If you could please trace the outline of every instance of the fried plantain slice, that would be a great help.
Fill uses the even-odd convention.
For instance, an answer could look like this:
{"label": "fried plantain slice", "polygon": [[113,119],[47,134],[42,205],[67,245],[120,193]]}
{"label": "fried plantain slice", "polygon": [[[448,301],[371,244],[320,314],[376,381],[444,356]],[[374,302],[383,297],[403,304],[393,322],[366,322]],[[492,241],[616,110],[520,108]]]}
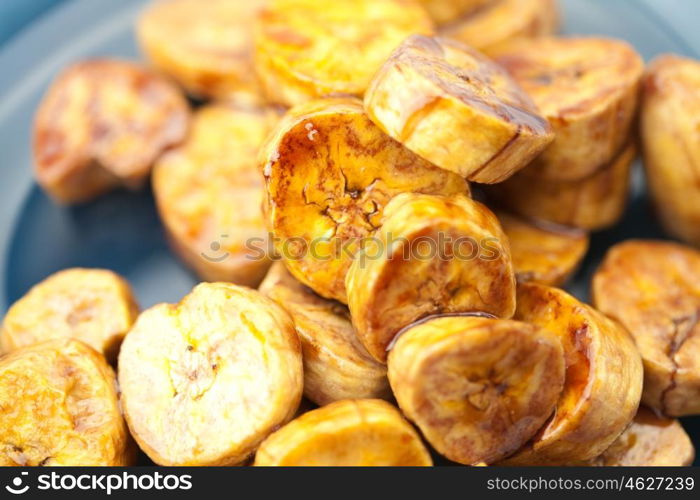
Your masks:
{"label": "fried plantain slice", "polygon": [[191,94],[198,97],[228,98],[239,92],[260,91],[253,69],[253,25],[258,13],[267,0],[206,0],[158,0],[152,2],[141,14],[136,27],[136,34],[141,49],[146,57],[156,68],[172,77]]}
{"label": "fried plantain slice", "polygon": [[542,179],[571,181],[586,178],[613,160],[629,139],[631,126],[637,108],[639,84],[644,67],[641,57],[629,44],[620,40],[590,37],[544,38],[513,42],[497,52],[495,60],[510,72],[513,77],[532,98],[541,112],[550,122],[556,134],[554,142],[528,167],[528,171]]}
{"label": "fried plantain slice", "polygon": [[457,173],[471,181],[485,183],[501,182],[535,158],[553,139],[550,125],[540,116],[531,100],[504,70],[476,51],[453,40],[414,35],[405,40],[393,53],[375,76],[365,96],[365,107],[370,118],[392,137],[419,155],[444,169]]}
{"label": "fried plantain slice", "polygon": [[120,466],[133,465],[135,450],[120,411],[114,373],[102,355],[78,340],[63,338],[43,342],[18,349],[0,359],[0,466]]}
{"label": "fried plantain slice", "polygon": [[304,368],[304,395],[319,406],[343,399],[389,398],[391,394],[386,376],[386,367],[373,359],[360,342],[352,325],[347,307],[337,302],[320,297],[307,287],[296,280],[286,269],[283,263],[278,261],[271,268],[260,287],[259,291],[277,302],[291,314],[302,345]]}
{"label": "fried plantain slice", "polygon": [[431,456],[414,428],[405,420],[397,409],[385,401],[373,399],[341,400],[309,412],[289,423],[268,437],[261,445],[256,454],[254,466],[432,466]]}
{"label": "fried plantain slice", "polygon": [[335,94],[348,94],[360,96],[364,93],[372,77],[396,46],[408,36],[415,33],[431,34],[433,30],[432,22],[425,10],[412,0],[337,0],[331,3],[314,0],[272,0],[259,16],[255,32],[255,60],[257,73],[267,98],[276,103],[292,106],[319,97]]}
{"label": "fried plantain slice", "polygon": [[136,64],[123,61],[101,59],[80,62],[65,70],[53,83],[41,103],[34,120],[33,137],[34,170],[38,182],[53,198],[62,203],[74,203],[86,201],[116,186],[139,187],[147,180],[154,162],[164,150],[181,142],[186,135],[189,119],[189,109],[186,101],[176,87],[166,80]]}
{"label": "fried plantain slice", "polygon": [[169,234],[173,249],[205,281],[224,281],[256,287],[264,276],[271,263],[267,250],[267,233],[261,207],[264,196],[263,178],[257,167],[257,156],[264,139],[279,118],[276,110],[239,99],[209,105],[198,109],[194,116],[190,136],[181,147],[163,156],[153,171],[153,188],[160,215]]}
{"label": "fried plantain slice", "polygon": [[505,212],[497,212],[498,219],[509,242],[514,270],[518,281],[523,282],[534,282],[546,285],[555,286],[564,284],[576,270],[585,256],[589,246],[589,235],[584,231],[567,228],[552,224],[544,224],[538,221],[530,220]]}
{"label": "fried plantain slice", "polygon": [[458,20],[490,4],[496,3],[497,0],[419,0],[419,2],[427,11],[436,24],[441,25]]}
{"label": "fried plantain slice", "polygon": [[697,135],[700,110],[700,62],[673,55],[664,55],[657,58],[648,66],[643,85],[640,126],[647,180],[659,219],[667,232],[673,236],[695,246],[700,246],[700,155],[700,140]]}
{"label": "fried plantain slice", "polygon": [[291,318],[281,307],[255,290],[224,283],[205,283],[199,285],[177,305],[160,304],[142,313],[123,343],[119,357],[119,383],[122,391],[121,402],[132,435],[152,460],[161,465],[230,465],[243,463],[269,433],[292,418],[300,404],[303,382],[301,348]]}
{"label": "fried plantain slice", "polygon": [[346,303],[345,277],[353,256],[361,246],[362,240],[378,227],[384,206],[396,193],[409,192],[452,194],[469,192],[468,184],[455,174],[439,169],[408,150],[385,134],[368,119],[359,100],[352,98],[326,98],[307,103],[290,110],[280,122],[263,149],[260,161],[266,181],[267,195],[264,205],[268,226],[274,237],[274,244],[278,254],[286,261],[287,268],[296,278],[322,296]]}
{"label": "fried plantain slice", "polygon": [[31,290],[9,308],[0,329],[0,348],[6,353],[26,346],[53,339],[76,338],[101,353],[111,362],[115,361],[123,338],[138,316],[139,308],[130,286],[122,277],[109,270],[74,268],[55,273],[30,289]]}
{"label": "fried plantain slice", "polygon": [[498,0],[489,2],[481,8],[440,27],[439,35],[458,40],[469,45],[482,52],[489,55],[495,52],[500,48],[515,40],[541,37],[555,34],[559,27],[559,10],[556,0]]}
{"label": "fried plantain slice", "polygon": [[564,356],[560,342],[555,334],[540,327],[516,321],[462,315],[434,317],[406,329],[398,338],[388,357],[389,380],[399,405],[406,416],[416,424],[433,447],[448,459],[464,464],[493,463],[515,451],[534,435],[552,413],[564,383]]}
{"label": "fried plantain slice", "polygon": [[612,162],[585,178],[577,181],[557,181],[542,179],[535,170],[528,167],[503,183],[488,187],[488,193],[496,201],[514,212],[527,217],[592,231],[602,230],[616,224],[622,216],[626,207],[630,188],[630,178],[637,149],[631,141]]}
{"label": "fried plantain slice", "polygon": [[700,415],[700,322],[700,252],[676,243],[647,240],[630,240],[618,244],[609,249],[592,282],[592,301],[599,310],[623,324],[634,336],[644,362],[644,384],[643,403],[669,416]]}
{"label": "fried plantain slice", "polygon": [[478,311],[505,318],[511,317],[515,309],[515,279],[508,242],[497,219],[485,206],[462,195],[450,197],[407,193],[396,196],[386,205],[381,227],[352,264],[346,278],[349,309],[359,338],[370,354],[379,361],[386,362],[387,349],[400,329],[419,319],[432,314]]}
{"label": "fried plantain slice", "polygon": [[641,358],[630,335],[620,325],[559,289],[531,283],[518,284],[517,308],[514,318],[554,332],[561,339],[566,359],[566,378],[563,391],[556,406],[555,414],[528,444],[504,462],[508,465],[556,465],[577,460],[588,460],[601,454],[626,428],[636,413],[641,396],[643,373]]}
{"label": "fried plantain slice", "polygon": [[633,421],[625,431],[603,454],[591,461],[589,465],[600,466],[627,466],[631,467],[646,466],[690,466],[694,460],[695,452],[692,442],[679,421],[658,416],[648,409],[642,406],[639,410]]}

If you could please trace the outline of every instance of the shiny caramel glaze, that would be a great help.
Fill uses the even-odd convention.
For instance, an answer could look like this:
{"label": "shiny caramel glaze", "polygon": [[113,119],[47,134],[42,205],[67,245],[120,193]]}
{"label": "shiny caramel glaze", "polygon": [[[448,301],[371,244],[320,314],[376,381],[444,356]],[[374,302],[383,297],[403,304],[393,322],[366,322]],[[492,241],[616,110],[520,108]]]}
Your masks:
{"label": "shiny caramel glaze", "polygon": [[392,137],[416,153],[440,167],[476,182],[493,183],[502,181],[527,164],[554,139],[548,122],[539,115],[532,101],[504,70],[470,47],[449,39],[412,35],[397,48],[375,76],[365,96],[365,107],[370,118]]}
{"label": "shiny caramel glaze", "polygon": [[551,415],[563,387],[565,368],[562,347],[556,335],[548,330],[518,321],[494,319],[475,316],[449,316],[434,318],[410,328],[399,337],[388,358],[389,380],[403,413],[418,426],[425,437],[438,452],[451,460],[465,464],[493,463],[516,451],[532,437]]}
{"label": "shiny caramel glaze", "polygon": [[138,64],[115,60],[99,59],[79,62],[64,70],[53,83],[44,97],[35,116],[33,134],[33,149],[37,182],[56,200],[63,203],[74,203],[89,200],[116,186],[139,187],[145,183],[155,160],[168,148],[179,143],[186,135],[189,118],[189,109],[186,101],[174,85]]}
{"label": "shiny caramel glaze", "polygon": [[669,416],[678,416],[700,414],[700,304],[700,252],[677,243],[647,240],[628,240],[610,248],[592,280],[592,296],[594,305],[606,314],[622,323],[634,337],[644,362],[644,384],[643,403]]}
{"label": "shiny caramel glaze", "polygon": [[431,314],[480,311],[504,318],[511,317],[515,309],[515,279],[507,240],[496,217],[483,205],[463,195],[448,197],[408,193],[396,196],[386,205],[380,229],[375,233],[374,238],[355,259],[346,277],[349,310],[359,338],[372,356],[382,362],[386,362],[387,348],[398,331],[418,319]]}
{"label": "shiny caramel glaze", "polygon": [[643,372],[641,358],[629,333],[617,323],[561,290],[532,283],[518,284],[517,307],[514,318],[554,332],[561,340],[566,360],[566,376],[563,391],[557,403],[554,415],[523,448],[502,463],[508,465],[558,465],[576,460],[585,460],[599,456],[626,429],[636,412],[641,397]]}
{"label": "shiny caramel glaze", "polygon": [[346,302],[345,277],[353,256],[360,248],[362,241],[378,227],[385,204],[394,196],[403,192],[437,193],[444,194],[468,193],[468,184],[457,175],[439,169],[408,150],[385,134],[368,119],[359,100],[352,98],[326,98],[306,103],[288,111],[269,138],[260,155],[260,164],[266,181],[267,195],[264,206],[268,227],[274,236],[276,249],[285,260],[288,269],[296,278],[322,296]]}

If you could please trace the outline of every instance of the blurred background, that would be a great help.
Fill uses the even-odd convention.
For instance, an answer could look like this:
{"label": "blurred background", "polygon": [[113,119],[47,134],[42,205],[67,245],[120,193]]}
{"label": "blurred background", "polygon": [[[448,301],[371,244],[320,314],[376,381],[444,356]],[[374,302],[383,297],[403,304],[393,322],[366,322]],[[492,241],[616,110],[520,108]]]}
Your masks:
{"label": "blurred background", "polygon": [[4,43],[34,19],[47,11],[64,2],[66,0],[0,0],[0,44]]}

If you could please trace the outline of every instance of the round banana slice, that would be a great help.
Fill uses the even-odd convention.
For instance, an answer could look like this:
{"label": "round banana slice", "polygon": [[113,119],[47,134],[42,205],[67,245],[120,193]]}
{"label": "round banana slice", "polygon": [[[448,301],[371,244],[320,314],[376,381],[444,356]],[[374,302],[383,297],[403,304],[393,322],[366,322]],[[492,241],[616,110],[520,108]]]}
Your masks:
{"label": "round banana slice", "polygon": [[120,466],[133,465],[135,450],[120,411],[114,373],[101,355],[82,342],[72,339],[55,339],[19,349],[0,359],[0,466]]}
{"label": "round banana slice", "polygon": [[510,43],[496,54],[495,60],[507,70],[532,98],[542,114],[549,120],[556,134],[555,141],[527,168],[530,173],[536,173],[540,179],[573,181],[585,178],[612,161],[629,139],[631,126],[637,106],[639,85],[644,67],[642,59],[628,43],[619,40],[588,37],[584,38],[543,38]]}
{"label": "round banana slice", "polygon": [[274,246],[293,275],[320,295],[346,303],[345,277],[353,256],[361,246],[364,239],[378,227],[385,204],[395,195],[405,192],[437,193],[444,194],[468,193],[469,188],[464,179],[436,167],[408,150],[385,134],[368,119],[359,100],[352,98],[326,98],[306,103],[290,110],[281,121],[263,149],[261,156],[267,191],[264,207],[269,228],[274,236]]}
{"label": "round banana slice", "polygon": [[660,417],[644,407],[640,407],[637,414],[629,427],[602,455],[591,461],[589,465],[600,466],[627,466],[631,467],[646,466],[688,466],[692,464],[695,454],[693,445],[689,437],[678,420]]}
{"label": "round banana slice", "polygon": [[313,98],[334,94],[348,94],[362,96],[374,74],[396,46],[412,33],[431,34],[434,28],[426,11],[412,0],[337,0],[333,2],[319,2],[315,0],[270,0],[269,4],[260,14],[255,32],[255,60],[257,73],[268,100],[285,105],[295,105]]}
{"label": "round banana slice", "polygon": [[561,290],[537,284],[526,283],[518,285],[517,306],[515,319],[533,324],[557,334],[561,340],[566,358],[566,378],[563,391],[557,403],[554,415],[528,444],[503,463],[509,465],[555,465],[594,458],[607,449],[627,427],[636,413],[641,396],[643,373],[641,358],[630,335],[618,324]]}
{"label": "round banana slice", "polygon": [[189,118],[188,104],[177,88],[164,79],[136,64],[113,60],[91,60],[72,65],[55,80],[39,107],[34,122],[33,148],[35,163],[35,174],[40,185],[56,200],[63,203],[74,203],[86,201],[116,186],[139,187],[147,180],[154,162],[164,150],[181,142],[186,135]]}
{"label": "round banana slice", "polygon": [[304,395],[319,406],[343,399],[389,398],[391,394],[386,376],[386,367],[373,359],[360,342],[352,325],[347,307],[337,302],[322,298],[294,278],[286,269],[282,262],[275,262],[258,290],[277,302],[291,314],[301,341],[304,365]]}
{"label": "round banana slice", "polygon": [[464,464],[493,463],[514,452],[529,440],[551,415],[563,387],[565,367],[561,344],[556,335],[547,330],[521,322],[463,315],[435,317],[406,329],[399,337],[388,358],[388,372],[390,383],[400,407],[406,416],[416,424],[433,447],[448,459]]}
{"label": "round banana slice", "polygon": [[303,381],[301,347],[290,316],[275,303],[254,290],[225,283],[207,283],[199,285],[177,305],[161,304],[143,312],[123,343],[119,357],[119,383],[122,391],[121,402],[131,432],[143,451],[157,464],[189,466],[241,464],[248,458],[267,435],[293,417],[301,400]]}
{"label": "round banana slice", "polygon": [[485,206],[462,195],[450,197],[406,193],[397,196],[386,205],[381,227],[353,262],[346,278],[349,309],[359,338],[370,354],[379,361],[386,362],[387,349],[400,329],[419,319],[434,314],[480,311],[497,317],[510,318],[515,310],[515,279],[508,242],[497,219]]}
{"label": "round banana slice", "polygon": [[640,120],[646,176],[659,219],[669,234],[695,246],[700,246],[700,168],[700,139],[698,135],[700,108],[700,62],[672,55],[665,55],[656,59],[649,65],[644,79]]}
{"label": "round banana slice", "polygon": [[261,209],[264,193],[263,179],[257,167],[257,156],[264,139],[278,119],[278,113],[272,109],[251,105],[240,101],[214,104],[201,108],[195,113],[189,138],[181,147],[163,156],[154,169],[153,187],[159,211],[175,251],[205,281],[223,281],[257,287],[271,263],[268,253],[267,232]]}
{"label": "round banana slice", "polygon": [[136,32],[140,47],[149,61],[157,68],[172,77],[193,95],[200,97],[227,98],[240,91],[258,90],[253,67],[253,26],[256,16],[267,0],[260,0],[156,0],[142,12],[136,27]]}
{"label": "round banana slice", "polygon": [[111,362],[115,362],[122,340],[138,316],[139,309],[130,286],[122,277],[108,270],[74,268],[61,271],[52,275],[33,287],[29,292],[11,306],[4,319],[0,331],[0,348],[6,353],[22,347],[53,339],[73,338],[82,341],[102,354]]}
{"label": "round banana slice", "polygon": [[294,420],[271,435],[264,441],[256,453],[254,466],[432,466],[432,461],[429,453],[415,429],[404,419],[398,410],[385,401],[369,399],[339,401],[309,412]]}
{"label": "round banana slice", "polygon": [[589,246],[589,236],[585,231],[577,230],[531,220],[503,212],[496,213],[509,242],[513,265],[517,280],[521,282],[534,282],[546,285],[559,286],[566,282],[577,269],[585,256]]}
{"label": "round banana slice", "polygon": [[700,305],[700,252],[671,242],[631,240],[613,246],[608,252],[592,281],[592,301],[599,310],[623,324],[634,336],[644,362],[644,386],[643,403],[669,416],[700,415]]}
{"label": "round banana slice", "polygon": [[541,37],[554,34],[559,29],[559,12],[556,0],[494,0],[460,19],[454,19],[451,23],[441,26],[439,33],[443,36],[455,39],[467,44],[488,55],[493,53],[502,47],[515,40]]}
{"label": "round banana slice", "polygon": [[497,3],[497,0],[419,0],[419,2],[428,12],[430,16],[439,26],[447,23],[456,21],[466,16],[470,15],[479,9],[491,4]]}
{"label": "round banana slice", "polygon": [[538,113],[531,100],[504,70],[476,51],[453,40],[414,35],[405,40],[393,53],[374,78],[365,96],[365,107],[370,118],[392,137],[419,155],[444,169],[454,172],[474,182],[489,183],[501,182],[535,158],[553,139],[551,127]]}
{"label": "round banana slice", "polygon": [[631,141],[612,162],[585,178],[575,181],[555,181],[541,178],[535,169],[528,167],[503,183],[488,187],[488,193],[496,201],[514,212],[527,217],[592,231],[601,230],[612,226],[620,220],[626,207],[629,194],[631,173],[636,155],[636,148]]}

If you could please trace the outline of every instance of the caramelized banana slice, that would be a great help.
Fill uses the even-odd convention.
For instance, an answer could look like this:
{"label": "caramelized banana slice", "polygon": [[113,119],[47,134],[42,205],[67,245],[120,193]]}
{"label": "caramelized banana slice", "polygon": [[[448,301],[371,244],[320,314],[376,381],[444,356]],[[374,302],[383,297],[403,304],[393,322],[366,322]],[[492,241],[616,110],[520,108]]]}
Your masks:
{"label": "caramelized banana slice", "polygon": [[503,463],[509,465],[553,465],[591,459],[601,454],[626,428],[636,413],[641,396],[643,372],[641,358],[630,335],[618,324],[561,290],[537,284],[525,283],[518,286],[516,318],[556,333],[561,340],[566,358],[566,378],[563,391],[556,406],[555,414],[528,444]]}
{"label": "caramelized banana slice", "polygon": [[393,406],[383,400],[360,399],[339,401],[309,412],[291,422],[267,438],[258,449],[254,465],[259,466],[432,466],[432,461],[418,434]]}
{"label": "caramelized banana slice", "polygon": [[361,344],[351,323],[348,308],[337,302],[321,298],[294,278],[286,269],[282,262],[275,262],[258,290],[277,302],[291,314],[301,341],[304,364],[304,393],[307,398],[321,406],[341,399],[390,398],[390,393],[385,366],[375,361]]}
{"label": "caramelized banana slice", "polygon": [[143,312],[123,343],[119,358],[119,382],[122,392],[121,402],[132,435],[152,460],[161,465],[231,465],[243,463],[269,433],[292,418],[300,403],[303,382],[301,350],[291,317],[275,303],[254,290],[223,283],[207,283],[199,285],[177,305],[161,304]]}
{"label": "caramelized banana slice", "polygon": [[0,348],[6,353],[22,347],[53,339],[76,338],[104,355],[110,361],[115,361],[122,340],[138,316],[138,307],[130,286],[122,277],[108,270],[75,268],[61,271],[52,275],[33,287],[28,293],[10,307],[3,321],[0,331]]}
{"label": "caramelized banana slice", "polygon": [[426,12],[412,0],[337,0],[333,2],[319,2],[315,0],[272,0],[259,16],[255,36],[256,70],[266,95],[271,101],[286,105],[295,105],[313,98],[333,94],[349,94],[361,96],[367,88],[372,77],[396,46],[408,36],[415,33],[432,34],[432,24]]}
{"label": "caramelized banana slice", "polygon": [[400,335],[389,355],[388,363],[390,384],[403,413],[418,426],[425,437],[437,451],[451,460],[464,464],[493,463],[515,451],[534,435],[552,413],[564,383],[564,356],[560,342],[554,333],[533,325],[510,320],[500,320],[471,316],[445,316],[432,318],[409,328]]}
{"label": "caramelized banana slice", "polygon": [[498,51],[495,60],[506,68],[532,98],[542,114],[549,120],[556,134],[554,141],[527,170],[541,179],[573,181],[585,178],[612,161],[628,140],[632,121],[635,115],[639,83],[644,68],[642,59],[629,44],[619,40],[589,37],[585,38],[546,38],[516,42]]}
{"label": "caramelized banana slice", "polygon": [[375,359],[385,363],[388,347],[400,329],[419,319],[431,314],[478,311],[505,318],[511,317],[515,309],[515,279],[507,240],[495,216],[483,205],[464,196],[446,197],[406,193],[397,196],[386,205],[381,228],[352,264],[346,278],[349,306],[353,323],[363,344]]}
{"label": "caramelized banana slice", "polygon": [[267,190],[265,209],[269,228],[273,233],[276,251],[286,260],[287,267],[296,278],[322,296],[346,303],[345,277],[353,256],[361,246],[362,240],[378,227],[385,204],[395,195],[404,192],[452,194],[469,192],[467,183],[457,175],[441,170],[414,154],[386,135],[368,119],[359,100],[351,98],[329,98],[306,103],[290,110],[269,139],[261,155]]}
{"label": "caramelized banana slice", "polygon": [[634,336],[644,362],[644,386],[643,403],[669,416],[700,415],[700,313],[700,252],[671,242],[631,240],[612,247],[594,276],[592,284],[593,302],[598,309],[621,322]]}
{"label": "caramelized banana slice", "polygon": [[641,406],[632,423],[627,429],[602,455],[591,461],[590,465],[601,466],[690,466],[694,460],[695,452],[692,442],[679,421],[657,416],[651,411]]}
{"label": "caramelized banana slice", "polygon": [[137,37],[141,48],[151,63],[160,70],[171,76],[191,94],[202,97],[226,98],[240,91],[258,90],[253,68],[253,26],[256,16],[267,0],[206,0],[156,0],[141,14],[137,26]]}
{"label": "caramelized banana slice", "polygon": [[116,186],[139,187],[146,181],[154,162],[164,150],[178,143],[185,137],[189,118],[189,110],[185,99],[171,83],[136,64],[113,60],[92,60],[75,64],[63,72],[52,85],[42,102],[35,117],[33,147],[35,162],[35,174],[40,185],[56,200],[63,203],[74,203],[88,200]]}
{"label": "caramelized banana slice", "polygon": [[72,339],[55,339],[19,349],[0,359],[0,466],[124,466],[133,464],[135,451],[120,411],[114,373],[101,355],[82,342]]}
{"label": "caramelized banana slice", "polygon": [[541,37],[553,34],[559,29],[559,14],[556,0],[496,0],[464,17],[441,27],[440,35],[458,40],[471,46],[486,54],[491,54],[506,44],[515,40]]}
{"label": "caramelized banana slice", "polygon": [[533,103],[507,73],[484,56],[470,48],[452,40],[414,35],[405,40],[394,52],[376,75],[365,97],[365,107],[370,118],[392,137],[416,153],[442,168],[459,174],[474,182],[491,183],[500,182],[524,166],[545,148],[553,139],[551,128],[545,119],[539,116]]}
{"label": "caramelized banana slice", "polygon": [[445,24],[452,21],[456,21],[465,16],[467,16],[489,4],[496,3],[497,0],[419,0],[419,2],[428,12],[431,18],[439,25]]}
{"label": "caramelized banana slice", "polygon": [[589,244],[589,237],[586,232],[529,220],[499,211],[498,218],[509,242],[513,264],[517,280],[521,282],[529,281],[547,285],[557,286],[565,283],[576,270],[586,254]]}
{"label": "caramelized banana slice", "polygon": [[649,187],[660,221],[669,234],[695,246],[700,246],[700,156],[700,138],[698,134],[700,110],[700,62],[672,55],[665,55],[654,60],[649,66],[643,84],[643,100],[641,108],[641,134],[643,143],[644,161]]}
{"label": "caramelized banana slice", "polygon": [[203,280],[232,282],[257,287],[271,263],[267,251],[267,233],[260,206],[264,197],[263,179],[257,167],[257,157],[260,147],[279,116],[272,109],[245,104],[240,100],[210,105],[199,109],[194,116],[191,133],[184,145],[161,158],[154,170],[153,187],[160,214],[168,231],[173,247],[182,258]]}
{"label": "caramelized banana slice", "polygon": [[616,224],[622,216],[628,200],[631,172],[636,155],[636,148],[633,143],[629,143],[616,158],[613,162],[583,179],[576,181],[555,181],[540,178],[536,170],[528,167],[503,183],[495,186],[489,186],[489,195],[513,212],[532,218],[593,231],[604,229]]}

